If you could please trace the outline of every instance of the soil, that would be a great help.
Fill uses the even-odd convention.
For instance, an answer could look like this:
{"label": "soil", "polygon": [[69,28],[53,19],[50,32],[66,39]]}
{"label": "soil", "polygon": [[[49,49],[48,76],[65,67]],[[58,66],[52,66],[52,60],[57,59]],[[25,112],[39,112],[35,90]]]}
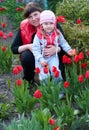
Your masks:
{"label": "soil", "polygon": [[[14,80],[15,81],[14,76],[11,71],[10,73],[6,74],[0,74],[0,103],[12,101],[13,100],[13,96],[11,90],[10,89],[12,88],[8,88],[8,81],[10,78],[11,83],[10,87],[13,87]],[[7,40],[6,41],[4,40],[3,44],[7,45],[5,44],[10,43],[14,42],[13,41],[13,40],[15,37],[17,31],[14,29],[12,25],[10,20],[5,16],[1,17],[0,18],[1,19],[7,23],[7,27],[6,28],[5,33],[8,33],[10,31],[14,34],[13,37],[13,38],[10,38]],[[1,116],[0,119],[0,130],[4,130],[3,125],[2,127],[4,121],[5,124],[9,124],[13,117],[14,118],[16,115],[15,116],[13,112],[12,114],[10,113],[9,117],[7,119],[1,120]],[[13,62],[13,66],[15,66],[17,64],[17,60],[16,58]],[[5,96],[5,100],[3,102],[3,96]],[[1,27],[0,29],[1,31]]]}
{"label": "soil", "polygon": [[[14,79],[14,77],[12,73],[10,73],[6,74],[0,75],[0,95],[1,97],[5,96],[5,101],[4,99],[0,99],[1,100],[0,103],[4,103],[2,102],[6,103],[4,102],[8,103],[8,102],[13,100],[13,96],[11,92],[8,88],[8,84],[7,83],[8,79],[11,79],[12,84],[14,82],[12,82]],[[0,125],[0,130],[4,130],[2,124],[3,126],[3,122],[6,124],[10,123],[10,121],[13,117],[12,118],[9,114],[9,117],[7,119],[1,120]],[[12,85],[11,84],[11,86],[12,86]],[[3,100],[4,100],[4,101],[3,102]]]}

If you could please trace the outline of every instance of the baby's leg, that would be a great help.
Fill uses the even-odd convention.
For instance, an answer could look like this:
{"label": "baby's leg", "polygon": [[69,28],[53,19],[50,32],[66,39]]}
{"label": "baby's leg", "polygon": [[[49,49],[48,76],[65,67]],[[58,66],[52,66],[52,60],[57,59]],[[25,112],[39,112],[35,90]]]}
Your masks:
{"label": "baby's leg", "polygon": [[57,84],[60,80],[62,80],[63,79],[61,73],[61,71],[59,69],[59,63],[58,56],[54,55],[55,56],[50,57],[50,59],[48,63],[50,68],[51,74],[52,76],[53,74],[52,69],[53,66],[55,66],[59,72],[59,75],[56,79],[53,75],[55,81],[56,81]]}
{"label": "baby's leg", "polygon": [[44,67],[42,67],[40,63],[36,61],[36,67],[39,67],[40,68],[39,79],[39,80],[43,82],[47,82],[47,78],[50,76],[49,71],[46,75],[44,72]]}

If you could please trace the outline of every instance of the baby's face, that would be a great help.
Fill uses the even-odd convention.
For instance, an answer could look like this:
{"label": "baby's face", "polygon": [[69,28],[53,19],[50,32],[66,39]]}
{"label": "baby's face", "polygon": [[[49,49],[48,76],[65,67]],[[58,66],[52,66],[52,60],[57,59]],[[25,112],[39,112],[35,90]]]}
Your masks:
{"label": "baby's face", "polygon": [[46,22],[42,24],[43,30],[47,33],[51,33],[54,29],[55,26],[54,23],[48,22]]}

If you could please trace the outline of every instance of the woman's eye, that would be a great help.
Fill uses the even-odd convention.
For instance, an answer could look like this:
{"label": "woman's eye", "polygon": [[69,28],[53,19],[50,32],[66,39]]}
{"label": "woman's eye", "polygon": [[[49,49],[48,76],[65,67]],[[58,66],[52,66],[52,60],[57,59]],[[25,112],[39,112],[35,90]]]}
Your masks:
{"label": "woman's eye", "polygon": [[34,14],[34,16],[37,16],[37,14]]}
{"label": "woman's eye", "polygon": [[29,19],[32,19],[32,16],[29,16]]}

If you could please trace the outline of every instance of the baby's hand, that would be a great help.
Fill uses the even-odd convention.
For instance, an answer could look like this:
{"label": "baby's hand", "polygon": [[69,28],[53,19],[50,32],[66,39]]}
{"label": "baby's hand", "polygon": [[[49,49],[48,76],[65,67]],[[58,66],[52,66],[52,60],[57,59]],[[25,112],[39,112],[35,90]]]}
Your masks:
{"label": "baby's hand", "polygon": [[48,66],[48,63],[45,61],[41,61],[41,66],[43,67]]}
{"label": "baby's hand", "polygon": [[77,53],[76,49],[72,49],[68,51],[68,55],[71,56],[73,56],[77,54]]}

